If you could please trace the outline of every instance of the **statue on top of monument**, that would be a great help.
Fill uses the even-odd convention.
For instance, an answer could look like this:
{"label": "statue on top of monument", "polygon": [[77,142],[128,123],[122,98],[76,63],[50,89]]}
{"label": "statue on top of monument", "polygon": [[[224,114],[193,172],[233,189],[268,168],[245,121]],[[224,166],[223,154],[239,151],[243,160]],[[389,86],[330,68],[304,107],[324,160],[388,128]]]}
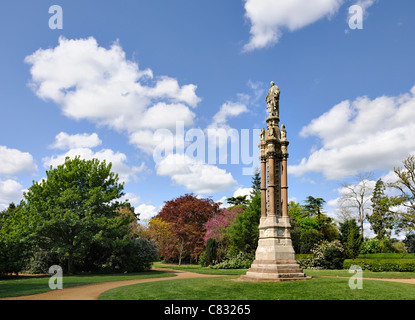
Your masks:
{"label": "statue on top of monument", "polygon": [[279,88],[275,84],[273,80],[270,84],[271,84],[271,89],[270,87],[267,97],[266,95],[267,109],[268,113],[271,115],[279,117],[279,102],[280,92]]}

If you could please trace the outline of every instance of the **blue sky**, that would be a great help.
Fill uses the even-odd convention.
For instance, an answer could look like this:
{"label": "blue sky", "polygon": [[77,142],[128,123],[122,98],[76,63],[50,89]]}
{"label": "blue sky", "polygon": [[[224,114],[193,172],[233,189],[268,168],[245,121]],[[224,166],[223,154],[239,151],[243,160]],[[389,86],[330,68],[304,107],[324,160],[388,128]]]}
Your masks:
{"label": "blue sky", "polygon": [[[96,157],[111,161],[125,183],[126,195],[145,219],[154,215],[166,201],[190,192],[216,201],[245,192],[251,185],[250,168],[257,166],[257,131],[265,126],[266,110],[265,97],[271,80],[281,89],[280,119],[287,129],[289,142],[289,197],[301,202],[309,195],[327,200],[326,211],[336,216],[341,181],[350,181],[360,171],[374,171],[373,181],[379,177],[392,178],[390,171],[415,150],[415,81],[414,2],[410,0],[393,1],[379,0],[340,0],[300,1],[265,0],[201,1],[197,0],[123,1],[29,1],[17,0],[0,2],[0,32],[2,43],[0,54],[0,97],[1,115],[0,138],[0,209],[20,200],[24,190],[44,177],[49,165],[58,165],[65,156],[79,154],[85,158]],[[198,133],[207,138],[207,130],[233,132],[240,140],[241,145],[235,161],[231,161],[228,142],[228,159],[209,163],[207,143],[204,160],[192,156],[176,157],[192,143],[177,148],[168,158],[155,161],[154,149],[169,147],[180,135],[175,124],[183,124],[184,135]],[[356,4],[364,9],[363,29],[350,29],[349,7]],[[51,29],[49,7],[60,4],[63,14],[63,29]],[[242,160],[242,151],[255,158],[251,162]],[[248,133],[251,140],[242,139],[242,132]]]}

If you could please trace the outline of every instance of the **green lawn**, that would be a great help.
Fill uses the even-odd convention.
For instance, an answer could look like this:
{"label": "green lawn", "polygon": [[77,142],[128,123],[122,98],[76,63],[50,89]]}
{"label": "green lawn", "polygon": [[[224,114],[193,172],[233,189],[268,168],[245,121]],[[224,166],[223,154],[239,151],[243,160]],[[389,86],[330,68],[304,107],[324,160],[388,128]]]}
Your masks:
{"label": "green lawn", "polygon": [[100,295],[99,300],[415,300],[415,285],[371,280],[363,280],[363,289],[350,290],[347,279],[341,278],[314,278],[309,280],[285,282],[245,282],[235,281],[237,275],[229,277],[184,279],[171,280],[160,282],[145,283],[112,289]]}
{"label": "green lawn", "polygon": [[[50,278],[49,276],[45,277],[26,276],[24,277],[5,279],[0,279],[0,297],[9,297],[27,295],[41,293],[50,291],[48,283]],[[156,271],[145,272],[128,274],[112,274],[104,275],[106,274],[94,275],[85,275],[63,276],[63,288],[103,282],[126,280],[163,277],[174,276],[174,274],[166,272]]]}
{"label": "green lawn", "polygon": [[[103,300],[228,300],[334,300],[415,300],[415,285],[371,280],[363,280],[363,289],[350,290],[348,281],[353,274],[348,273],[348,270],[305,270],[306,274],[313,277],[311,280],[287,282],[243,282],[235,281],[239,275],[246,273],[247,269],[233,270],[223,270],[203,268],[197,265],[175,265],[155,263],[155,267],[167,268],[206,274],[231,275],[227,277],[190,279],[180,279],[127,286],[113,289],[102,294],[98,299]],[[405,272],[369,272],[365,271],[362,278],[415,278],[415,273]]]}

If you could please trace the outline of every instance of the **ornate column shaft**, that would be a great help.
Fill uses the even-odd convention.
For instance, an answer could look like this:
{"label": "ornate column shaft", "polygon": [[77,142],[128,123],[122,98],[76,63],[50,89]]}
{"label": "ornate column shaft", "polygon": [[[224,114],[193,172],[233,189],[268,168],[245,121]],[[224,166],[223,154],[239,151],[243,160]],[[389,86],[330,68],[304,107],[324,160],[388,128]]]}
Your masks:
{"label": "ornate column shaft", "polygon": [[261,131],[259,147],[260,148],[261,174],[261,217],[266,217],[267,215],[267,193],[266,178],[267,174],[266,153],[265,131],[263,128]]}
{"label": "ornate column shaft", "polygon": [[287,164],[288,154],[287,149],[289,142],[286,138],[287,133],[284,125],[282,125],[281,130],[281,150],[283,158],[282,159],[282,183],[281,187],[282,193],[282,216],[288,217],[288,187],[287,168]]}

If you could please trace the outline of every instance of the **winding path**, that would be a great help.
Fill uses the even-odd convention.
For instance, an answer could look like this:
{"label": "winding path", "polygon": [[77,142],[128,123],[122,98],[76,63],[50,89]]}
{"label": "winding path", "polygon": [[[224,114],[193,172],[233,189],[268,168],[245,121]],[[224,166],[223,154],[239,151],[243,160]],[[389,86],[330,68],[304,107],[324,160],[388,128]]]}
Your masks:
{"label": "winding path", "polygon": [[152,268],[152,270],[163,271],[176,274],[177,275],[173,277],[153,278],[130,280],[117,281],[100,283],[80,286],[65,288],[61,290],[56,290],[38,294],[15,297],[1,298],[0,300],[97,300],[100,294],[111,289],[123,286],[156,281],[163,281],[175,279],[205,278],[212,277],[220,277],[223,275],[215,275],[199,274],[191,272],[175,270],[163,268]]}

